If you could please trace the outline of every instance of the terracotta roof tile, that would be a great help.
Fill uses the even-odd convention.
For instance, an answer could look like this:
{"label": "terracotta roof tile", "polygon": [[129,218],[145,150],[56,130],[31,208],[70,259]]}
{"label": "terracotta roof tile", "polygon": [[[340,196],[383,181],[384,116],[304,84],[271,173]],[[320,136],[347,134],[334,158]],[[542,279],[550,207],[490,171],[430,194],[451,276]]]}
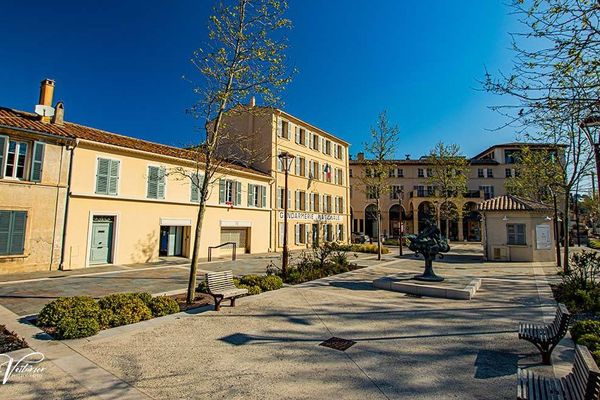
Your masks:
{"label": "terracotta roof tile", "polygon": [[529,200],[513,195],[505,195],[492,198],[483,202],[478,205],[478,209],[481,211],[547,211],[552,209],[545,204]]}
{"label": "terracotta roof tile", "polygon": [[[73,123],[66,122],[62,125],[41,122],[37,114],[31,113],[0,107],[0,126],[24,129],[36,132],[50,134],[61,137],[86,140],[106,144],[172,157],[188,160],[196,160],[198,156],[196,152],[184,149],[126,136],[89,127]],[[253,173],[265,176],[269,175],[257,170],[236,164],[226,163],[225,167],[230,169]]]}

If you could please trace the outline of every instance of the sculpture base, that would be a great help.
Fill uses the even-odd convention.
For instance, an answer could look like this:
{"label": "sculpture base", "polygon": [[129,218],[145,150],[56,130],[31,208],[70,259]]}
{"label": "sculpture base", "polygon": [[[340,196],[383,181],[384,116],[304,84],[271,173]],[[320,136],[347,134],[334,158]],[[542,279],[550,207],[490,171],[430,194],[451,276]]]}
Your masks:
{"label": "sculpture base", "polygon": [[413,278],[413,279],[421,281],[437,282],[441,282],[444,281],[444,278],[436,275],[434,274],[428,275],[423,274],[419,275],[415,275]]}

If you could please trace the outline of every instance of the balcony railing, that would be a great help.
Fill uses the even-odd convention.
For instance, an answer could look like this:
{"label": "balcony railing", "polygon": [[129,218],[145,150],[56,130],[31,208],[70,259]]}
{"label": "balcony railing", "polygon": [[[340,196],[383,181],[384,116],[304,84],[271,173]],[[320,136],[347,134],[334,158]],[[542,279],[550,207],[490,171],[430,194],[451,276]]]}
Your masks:
{"label": "balcony railing", "polygon": [[[410,198],[420,198],[441,197],[438,191],[433,191],[425,189],[421,190],[422,189],[417,189],[410,192]],[[469,190],[463,194],[463,197],[476,199],[483,198],[483,194],[481,190]],[[451,197],[453,196],[448,196]]]}

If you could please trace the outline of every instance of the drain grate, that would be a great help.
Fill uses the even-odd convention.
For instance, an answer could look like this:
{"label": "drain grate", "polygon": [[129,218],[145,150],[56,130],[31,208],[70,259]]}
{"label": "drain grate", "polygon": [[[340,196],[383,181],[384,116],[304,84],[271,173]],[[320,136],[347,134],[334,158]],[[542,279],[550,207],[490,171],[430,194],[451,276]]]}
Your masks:
{"label": "drain grate", "polygon": [[333,337],[329,339],[319,344],[319,345],[341,351],[345,351],[356,343],[355,341],[345,339],[336,337]]}

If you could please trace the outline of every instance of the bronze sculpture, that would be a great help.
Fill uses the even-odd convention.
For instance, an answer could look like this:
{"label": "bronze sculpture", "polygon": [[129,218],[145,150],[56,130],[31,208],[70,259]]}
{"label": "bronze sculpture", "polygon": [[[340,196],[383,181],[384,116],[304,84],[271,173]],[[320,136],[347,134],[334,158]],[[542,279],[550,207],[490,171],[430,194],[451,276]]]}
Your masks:
{"label": "bronze sculpture", "polygon": [[426,281],[434,281],[439,282],[444,280],[444,278],[439,276],[434,273],[432,263],[438,253],[442,257],[442,253],[447,253],[450,249],[447,239],[442,236],[438,227],[428,219],[424,221],[425,228],[417,235],[408,235],[407,238],[409,241],[409,249],[415,252],[415,256],[422,254],[425,260],[425,269],[422,275],[415,275],[414,279]]}

